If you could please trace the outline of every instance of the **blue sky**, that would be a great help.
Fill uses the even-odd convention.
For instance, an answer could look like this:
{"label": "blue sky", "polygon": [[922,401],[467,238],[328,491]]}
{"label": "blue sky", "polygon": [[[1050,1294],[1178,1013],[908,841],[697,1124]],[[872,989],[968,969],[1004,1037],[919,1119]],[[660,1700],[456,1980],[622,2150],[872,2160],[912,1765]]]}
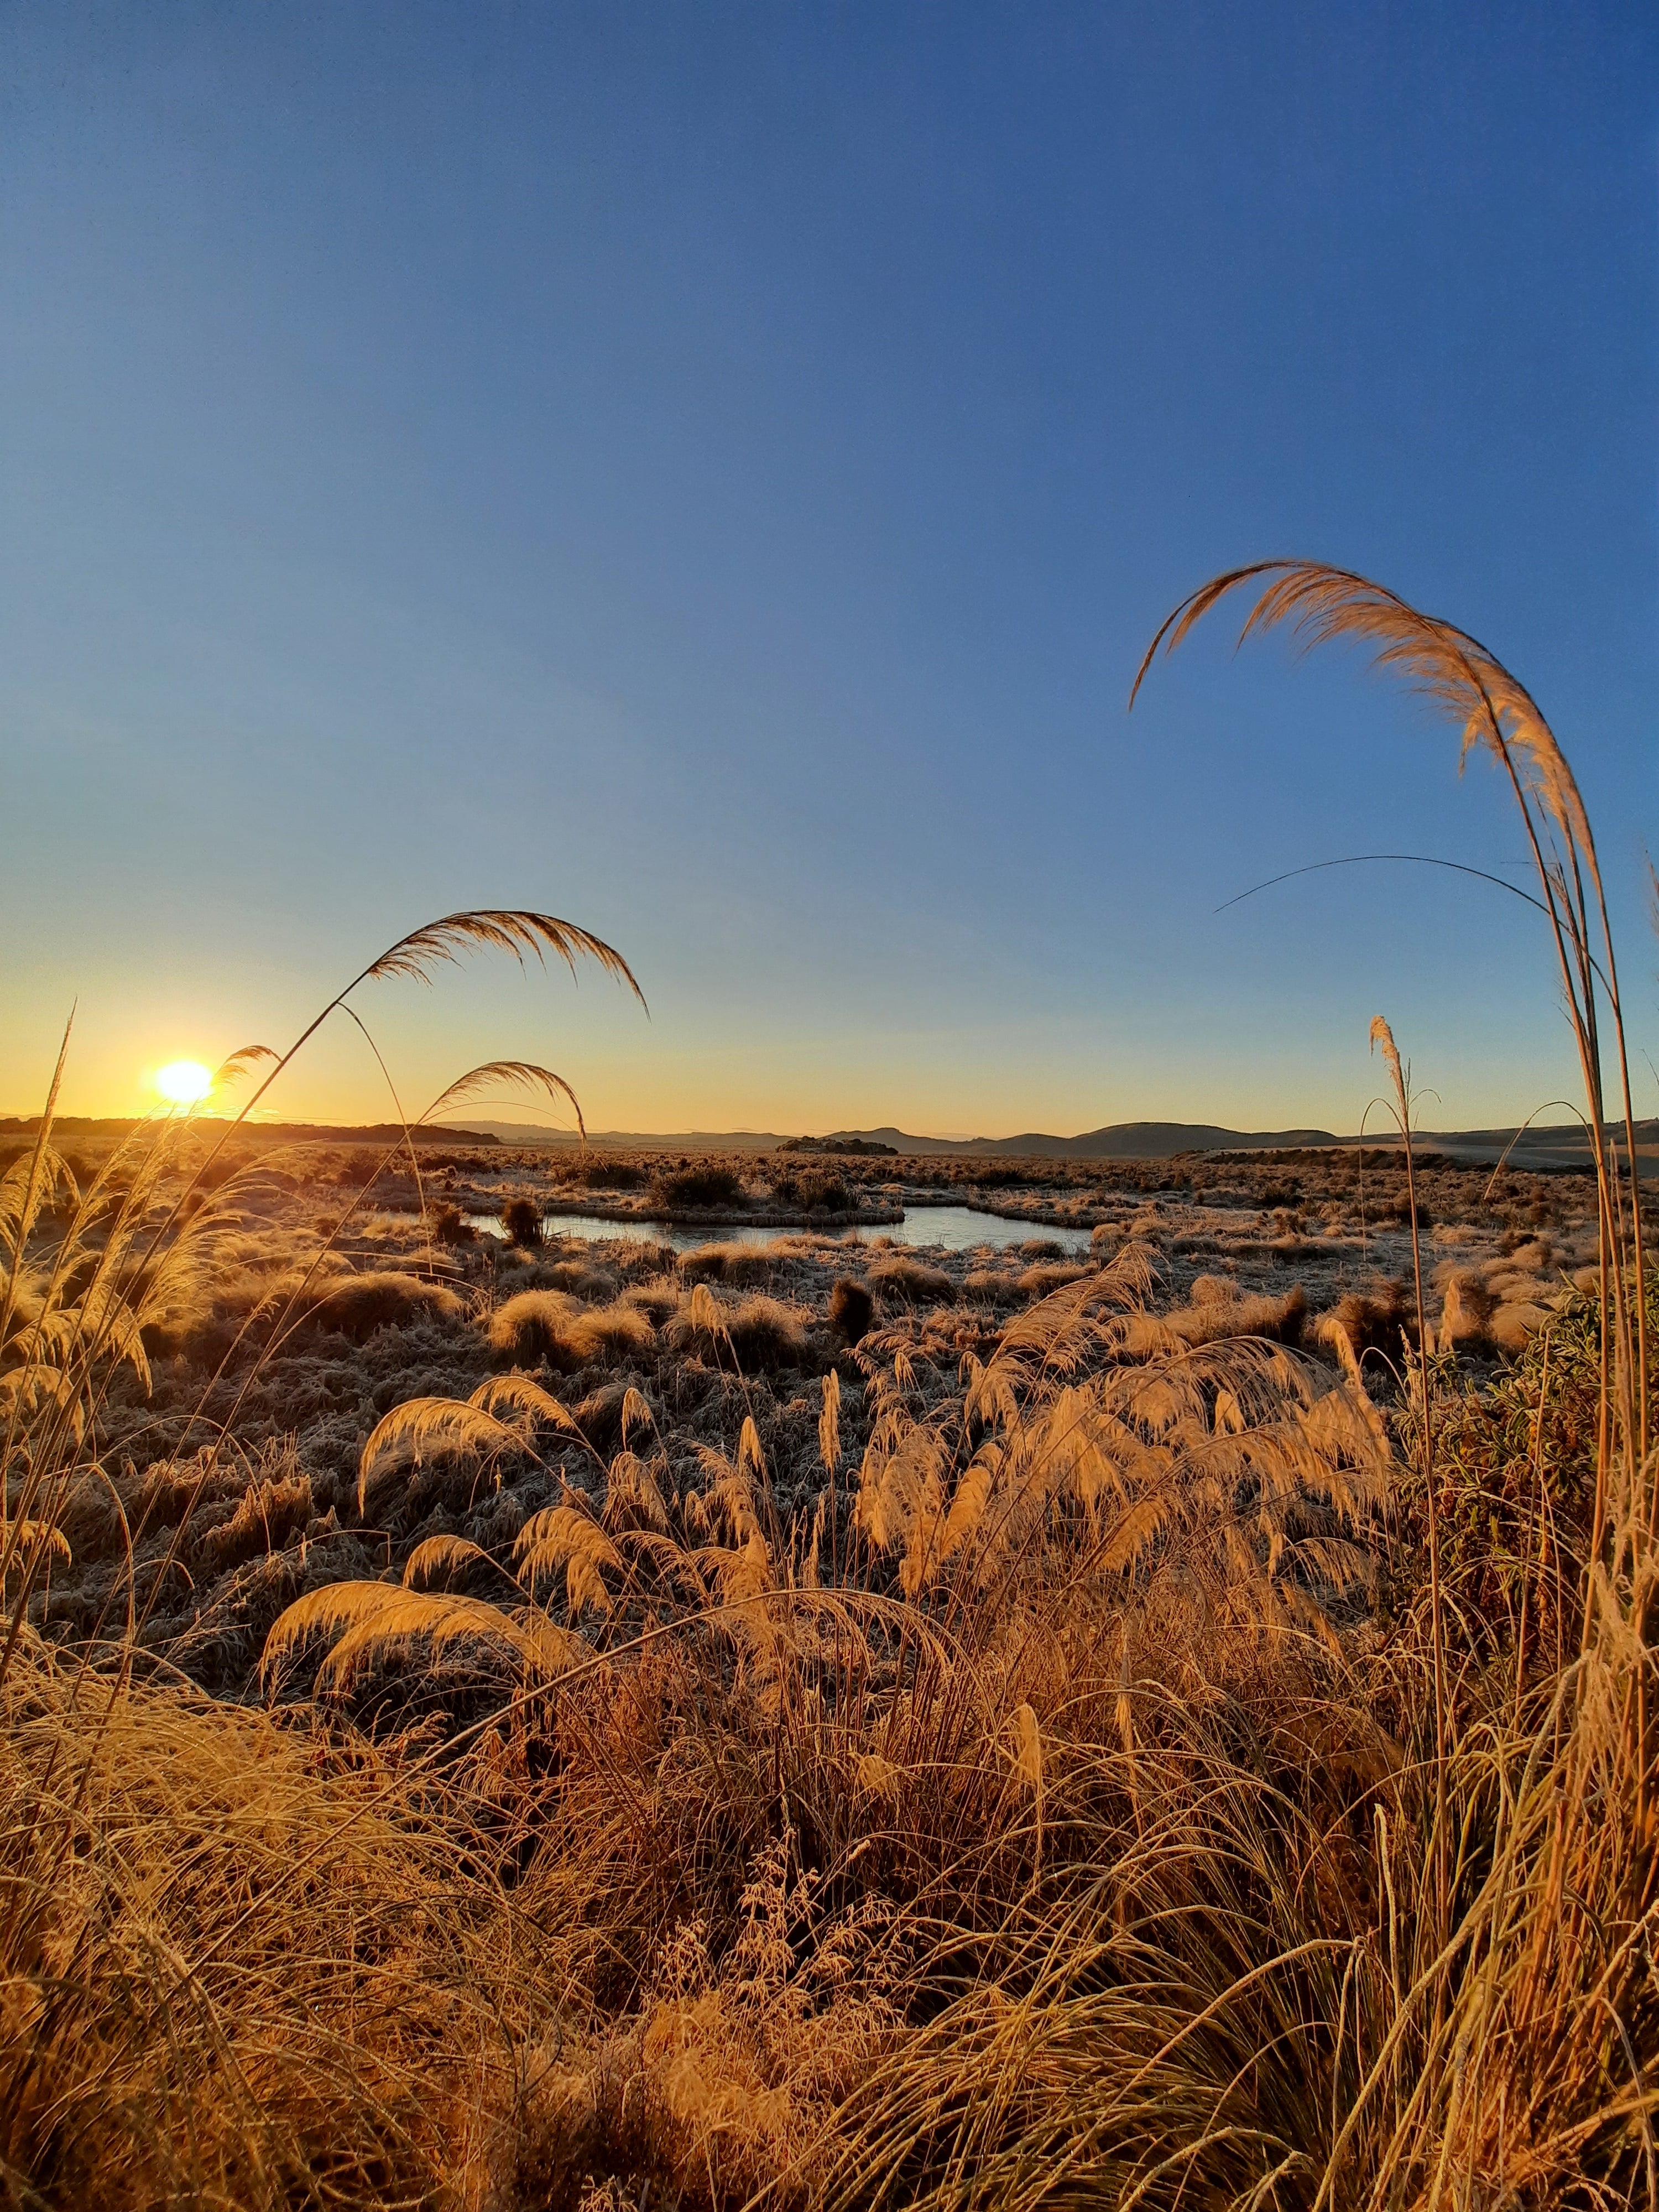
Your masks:
{"label": "blue sky", "polygon": [[[570,1078],[598,1127],[1072,1130],[1143,1115],[1353,1128],[1376,1087],[1365,1033],[1385,1012],[1447,1122],[1509,1120],[1571,1090],[1572,1066],[1542,939],[1513,902],[1430,871],[1334,870],[1213,912],[1249,883],[1338,853],[1419,849],[1517,873],[1522,848],[1496,783],[1414,708],[1347,664],[1203,636],[1124,713],[1139,651],[1170,605],[1214,570],[1273,553],[1352,565],[1472,629],[1531,684],[1572,756],[1604,846],[1642,1046],[1659,1057],[1643,850],[1654,823],[1659,300],[1659,15],[1642,8],[480,5],[9,9],[0,23],[0,892],[6,909],[2,1110],[37,1105],[70,1003],[79,1000],[67,1107],[132,1110],[157,1060],[288,1039],[342,981],[407,927],[461,905],[534,905],[580,920],[629,955],[652,1002],[487,965],[362,1000],[410,1103],[487,1056],[541,1060]],[[307,1117],[385,1110],[362,1042],[346,1030],[295,1069],[280,1103]]]}

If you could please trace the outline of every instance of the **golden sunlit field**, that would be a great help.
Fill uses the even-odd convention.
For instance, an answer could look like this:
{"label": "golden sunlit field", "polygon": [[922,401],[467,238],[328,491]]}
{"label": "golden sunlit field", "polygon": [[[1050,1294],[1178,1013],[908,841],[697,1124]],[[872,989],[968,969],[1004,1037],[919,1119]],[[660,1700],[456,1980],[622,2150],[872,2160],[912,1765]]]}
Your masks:
{"label": "golden sunlit field", "polygon": [[[368,1144],[228,1118],[279,1108],[285,1055],[251,1047],[205,1092],[190,1062],[161,1071],[175,1109],[134,1127],[37,1121],[9,1139],[0,1189],[0,1406],[4,1419],[0,2179],[13,2206],[537,2208],[1118,2206],[1244,2212],[1659,2207],[1653,1323],[1617,988],[1590,832],[1569,766],[1526,691],[1470,639],[1338,571],[1279,568],[1221,580],[1182,608],[1161,644],[1249,582],[1255,627],[1358,639],[1437,704],[1510,787],[1539,862],[1529,931],[1559,958],[1594,1133],[1582,1173],[1471,1166],[1398,1144],[1132,1162],[525,1150],[452,1127],[489,1092],[563,1094],[550,1072],[507,1061],[462,1076],[418,1127]],[[453,915],[400,942],[339,996],[471,951],[595,962],[632,983],[618,953],[550,916]],[[931,1202],[985,1211],[1000,1241],[915,1248],[892,1232]],[[1379,1019],[1376,1079],[1409,1125],[1410,1073]],[[576,1212],[616,1233],[562,1236]]]}

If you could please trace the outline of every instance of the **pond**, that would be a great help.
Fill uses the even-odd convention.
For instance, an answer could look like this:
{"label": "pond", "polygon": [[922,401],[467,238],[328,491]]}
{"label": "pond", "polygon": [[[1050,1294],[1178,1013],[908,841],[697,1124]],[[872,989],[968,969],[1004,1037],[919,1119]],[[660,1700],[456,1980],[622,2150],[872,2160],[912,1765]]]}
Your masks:
{"label": "pond", "polygon": [[[1091,1240],[1090,1230],[1013,1220],[963,1206],[913,1207],[899,1223],[841,1231],[842,1242],[868,1242],[884,1237],[902,1246],[960,1251],[987,1246],[998,1250],[1038,1239],[1060,1244],[1067,1254],[1087,1253]],[[581,1213],[553,1213],[544,1216],[544,1232],[550,1237],[654,1243],[684,1252],[713,1243],[759,1245],[802,1231],[793,1229],[734,1224],[696,1228],[641,1218],[621,1221]],[[472,1212],[463,1217],[481,1233],[500,1237],[504,1233],[496,1215]],[[833,1224],[826,1220],[822,1234],[836,1235]]]}

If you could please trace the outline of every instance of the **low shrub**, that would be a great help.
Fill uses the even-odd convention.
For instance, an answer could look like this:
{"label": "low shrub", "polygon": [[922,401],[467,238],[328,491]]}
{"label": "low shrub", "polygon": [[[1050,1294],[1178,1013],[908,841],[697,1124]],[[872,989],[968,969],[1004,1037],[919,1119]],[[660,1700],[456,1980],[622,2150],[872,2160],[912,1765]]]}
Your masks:
{"label": "low shrub", "polygon": [[645,1170],[629,1160],[600,1157],[580,1161],[568,1179],[587,1189],[625,1191],[644,1188],[647,1179]]}
{"label": "low shrub", "polygon": [[829,1303],[830,1325],[848,1346],[857,1345],[867,1334],[874,1319],[874,1302],[867,1285],[849,1277],[839,1277],[832,1285]]}
{"label": "low shrub", "polygon": [[846,1212],[854,1206],[857,1200],[839,1174],[813,1168],[799,1173],[786,1171],[775,1175],[771,1187],[778,1202],[808,1211]]}
{"label": "low shrub", "polygon": [[533,1200],[524,1198],[512,1198],[504,1202],[500,1218],[509,1244],[523,1249],[540,1244],[543,1236],[541,1211]]}

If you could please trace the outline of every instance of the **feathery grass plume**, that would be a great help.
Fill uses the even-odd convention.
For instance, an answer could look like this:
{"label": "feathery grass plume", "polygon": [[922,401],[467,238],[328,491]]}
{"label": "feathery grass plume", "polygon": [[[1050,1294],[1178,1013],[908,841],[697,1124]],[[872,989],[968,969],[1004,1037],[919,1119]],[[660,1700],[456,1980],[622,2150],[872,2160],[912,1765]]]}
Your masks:
{"label": "feathery grass plume", "polygon": [[665,1459],[650,1464],[625,1449],[611,1460],[607,1473],[604,1524],[611,1532],[642,1527],[665,1535],[670,1527],[669,1510],[658,1478],[667,1472]]}
{"label": "feathery grass plume", "polygon": [[418,1469],[428,1457],[468,1460],[482,1470],[494,1467],[503,1456],[521,1455],[534,1459],[530,1422],[506,1420],[476,1402],[431,1397],[404,1401],[383,1416],[364,1444],[360,1457],[356,1498],[359,1513],[365,1512],[371,1489],[392,1473],[406,1468]]}
{"label": "feathery grass plume", "polygon": [[226,1058],[213,1076],[211,1087],[215,1091],[228,1088],[256,1066],[276,1063],[281,1056],[273,1048],[261,1044],[253,1044],[239,1048]]}
{"label": "feathery grass plume", "polygon": [[818,1429],[819,1458],[826,1474],[833,1480],[841,1458],[840,1426],[841,1390],[839,1375],[833,1370],[824,1377]]}
{"label": "feathery grass plume", "polygon": [[586,1656],[586,1647],[532,1607],[509,1613],[487,1601],[454,1595],[419,1592],[398,1583],[353,1581],[336,1583],[309,1594],[286,1608],[268,1634],[261,1665],[267,1680],[313,1636],[336,1638],[317,1672],[319,1688],[343,1692],[362,1671],[416,1644],[438,1650],[460,1643],[492,1653],[540,1679],[551,1679]]}
{"label": "feathery grass plume", "polygon": [[568,1103],[575,1115],[580,1135],[586,1142],[586,1127],[577,1096],[564,1079],[550,1069],[528,1062],[504,1060],[481,1064],[452,1083],[428,1107],[416,1127],[431,1123],[441,1112],[460,1106],[488,1092],[506,1088],[544,1095],[556,1105],[562,1101]]}
{"label": "feathery grass plume", "polygon": [[402,1578],[404,1588],[413,1589],[441,1575],[446,1577],[481,1565],[492,1566],[495,1564],[480,1547],[465,1539],[451,1534],[442,1534],[425,1540],[416,1547],[406,1562]]}
{"label": "feathery grass plume", "polygon": [[573,1621],[588,1607],[606,1616],[613,1610],[615,1601],[603,1578],[605,1572],[623,1571],[623,1559],[600,1524],[582,1507],[568,1503],[544,1509],[532,1516],[514,1540],[514,1553],[516,1572],[526,1588],[532,1591],[540,1577],[565,1570],[567,1602]]}
{"label": "feathery grass plume", "polygon": [[621,1408],[619,1427],[623,1445],[627,1444],[632,1433],[639,1428],[649,1428],[654,1434],[657,1427],[656,1418],[647,1401],[637,1389],[629,1384],[625,1390]]}
{"label": "feathery grass plume", "polygon": [[[1555,735],[1528,692],[1486,647],[1455,625],[1425,615],[1369,580],[1324,564],[1278,561],[1257,563],[1220,575],[1191,595],[1166,620],[1149,647],[1130,692],[1131,706],[1159,648],[1172,653],[1200,619],[1236,589],[1260,586],[1239,640],[1287,623],[1305,647],[1352,639],[1369,647],[1376,666],[1399,676],[1461,728],[1460,767],[1472,748],[1485,750],[1505,774],[1522,820],[1554,945],[1588,1105],[1591,1154],[1597,1177],[1604,1291],[1619,1355],[1611,1379],[1616,1429],[1608,1449],[1624,1454],[1626,1466],[1616,1477],[1604,1451],[1597,1519],[1613,1508],[1608,1488],[1616,1480],[1629,1487],[1630,1469],[1647,1455],[1649,1351],[1644,1298],[1627,1297],[1620,1257],[1627,1248],[1637,1282],[1645,1274],[1634,1116],[1614,949],[1593,836],[1575,777]],[[1607,1003],[1627,1157],[1622,1164],[1608,1140],[1597,983]],[[1650,1498],[1650,1535],[1659,1528],[1659,1488]]]}
{"label": "feathery grass plume", "polygon": [[398,941],[362,971],[356,982],[398,976],[429,983],[433,967],[441,963],[457,963],[464,952],[490,949],[511,954],[524,966],[532,957],[543,965],[549,951],[563,960],[574,979],[578,957],[591,960],[631,991],[644,1008],[645,997],[626,960],[614,948],[581,927],[556,917],[528,910],[472,910],[455,913],[416,929]]}

